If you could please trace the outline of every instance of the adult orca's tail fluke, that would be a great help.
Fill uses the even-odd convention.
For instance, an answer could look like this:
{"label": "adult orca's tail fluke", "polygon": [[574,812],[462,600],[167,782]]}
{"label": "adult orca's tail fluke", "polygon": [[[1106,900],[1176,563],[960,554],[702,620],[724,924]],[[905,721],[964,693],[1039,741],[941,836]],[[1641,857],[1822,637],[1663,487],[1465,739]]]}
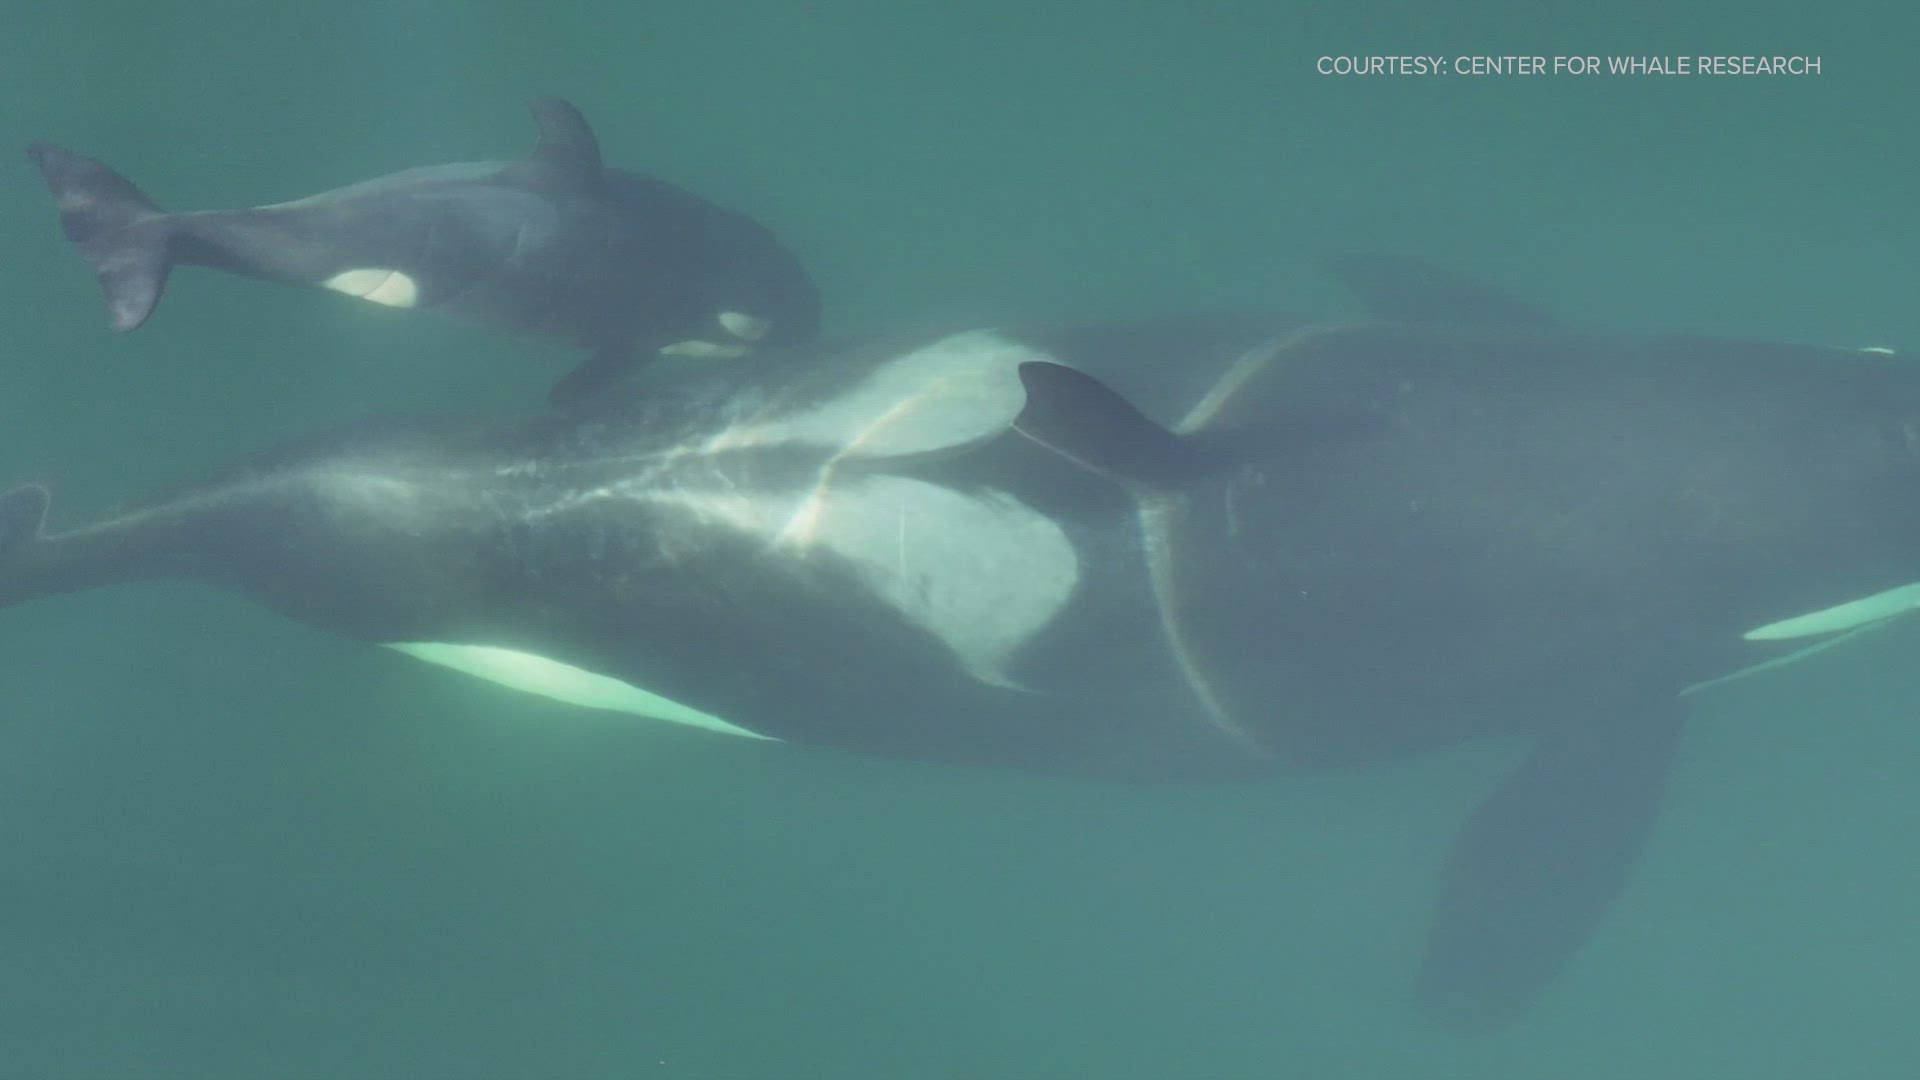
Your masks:
{"label": "adult orca's tail fluke", "polygon": [[172,219],[153,204],[135,185],[105,165],[46,142],[35,142],[27,150],[55,198],[66,237],[75,244],[98,276],[109,310],[112,328],[121,332],[133,330],[146,320],[159,300],[174,259]]}
{"label": "adult orca's tail fluke", "polygon": [[66,532],[48,533],[45,524],[51,499],[48,488],[31,482],[0,491],[0,607],[126,581],[192,573],[195,552],[193,506],[162,505]]}

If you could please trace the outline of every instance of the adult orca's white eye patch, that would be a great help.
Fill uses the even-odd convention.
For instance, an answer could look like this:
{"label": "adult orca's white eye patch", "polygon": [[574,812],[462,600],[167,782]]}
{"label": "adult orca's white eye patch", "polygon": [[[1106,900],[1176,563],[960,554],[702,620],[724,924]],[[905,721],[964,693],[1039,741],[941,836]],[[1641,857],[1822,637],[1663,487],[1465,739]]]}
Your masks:
{"label": "adult orca's white eye patch", "polygon": [[411,308],[417,304],[419,296],[418,286],[412,277],[398,270],[385,268],[356,268],[340,272],[322,282],[326,288],[385,306],[400,308]]}
{"label": "adult orca's white eye patch", "polygon": [[744,341],[755,342],[762,340],[771,329],[771,323],[767,320],[738,311],[723,311],[717,316],[717,320],[722,328],[735,337]]}

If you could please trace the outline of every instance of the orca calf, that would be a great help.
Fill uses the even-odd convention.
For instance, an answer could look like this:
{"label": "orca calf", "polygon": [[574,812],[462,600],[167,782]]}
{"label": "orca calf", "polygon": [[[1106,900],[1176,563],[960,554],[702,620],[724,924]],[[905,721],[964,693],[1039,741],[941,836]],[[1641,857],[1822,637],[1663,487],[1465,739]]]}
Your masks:
{"label": "orca calf", "polygon": [[1152,777],[1257,777],[1293,768],[1351,766],[1479,738],[1529,739],[1535,750],[1469,816],[1445,864],[1417,991],[1427,1010],[1462,1027],[1520,1016],[1587,943],[1653,828],[1690,697],[1700,688],[1888,624],[1920,605],[1920,368],[1880,352],[1680,337],[1630,338],[1517,325],[1370,323],[1265,330],[1194,324],[959,334],[902,351],[748,359],[671,378],[647,372],[521,423],[454,419],[367,427],[251,462],[137,511],[63,531],[46,530],[47,491],[24,485],[0,497],[0,604],[161,575],[231,587],[294,618],[526,690],[740,736],[951,762]]}
{"label": "orca calf", "polygon": [[611,380],[628,360],[661,352],[720,357],[806,340],[817,330],[819,297],[802,265],[764,226],[661,180],[603,167],[597,140],[578,108],[552,97],[532,104],[540,141],[524,161],[452,164],[411,169],[292,201],[244,210],[163,213],[135,186],[105,165],[41,141],[28,149],[58,204],[65,233],[98,274],[115,331],[131,331],[149,318],[175,262],[194,263],[271,281],[322,287],[390,307],[417,308],[511,330],[553,335],[594,354],[556,389],[556,396],[584,393]]}

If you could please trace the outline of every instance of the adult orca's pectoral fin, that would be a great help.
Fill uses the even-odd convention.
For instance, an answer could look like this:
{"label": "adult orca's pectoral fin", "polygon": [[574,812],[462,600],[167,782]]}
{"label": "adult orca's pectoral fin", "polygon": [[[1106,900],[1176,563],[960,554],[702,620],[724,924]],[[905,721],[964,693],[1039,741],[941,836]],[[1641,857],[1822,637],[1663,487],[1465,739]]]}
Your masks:
{"label": "adult orca's pectoral fin", "polygon": [[512,167],[526,180],[537,185],[543,182],[578,189],[591,189],[599,184],[602,176],[602,158],[597,139],[581,111],[570,102],[556,97],[544,97],[531,102],[530,109],[539,131],[536,147],[528,159]]}
{"label": "adult orca's pectoral fin", "polygon": [[1558,321],[1535,305],[1501,289],[1424,260],[1404,256],[1374,253],[1348,253],[1326,257],[1322,262],[1328,272],[1359,299],[1372,316],[1391,322],[1552,327]]}
{"label": "adult orca's pectoral fin", "polygon": [[582,400],[598,393],[614,383],[637,362],[639,351],[633,346],[621,344],[611,344],[598,347],[582,362],[557,381],[549,393],[549,403],[561,405]]}
{"label": "adult orca's pectoral fin", "polygon": [[1012,426],[1021,435],[1095,473],[1130,486],[1159,486],[1201,478],[1219,471],[1222,463],[1193,442],[1157,424],[1118,394],[1094,378],[1072,368],[1045,361],[1028,361],[1019,365],[1018,372],[1026,393],[1025,405]]}
{"label": "adult orca's pectoral fin", "polygon": [[1416,990],[1424,1010],[1457,1027],[1485,1027],[1518,1018],[1580,952],[1626,884],[1656,819],[1687,706],[1672,698],[1633,714],[1608,717],[1547,737],[1472,814],[1455,841],[1445,867]]}

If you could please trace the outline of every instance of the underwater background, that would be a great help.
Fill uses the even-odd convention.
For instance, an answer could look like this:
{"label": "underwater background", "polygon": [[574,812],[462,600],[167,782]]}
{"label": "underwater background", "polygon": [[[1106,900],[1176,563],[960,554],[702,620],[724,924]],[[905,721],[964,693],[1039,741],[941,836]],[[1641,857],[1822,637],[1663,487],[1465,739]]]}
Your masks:
{"label": "underwater background", "polygon": [[[717,739],[532,700],[301,627],[202,588],[142,585],[33,603],[0,616],[0,1076],[31,1077],[653,1077],[698,1080],[1349,1077],[1893,1077],[1920,1069],[1909,974],[1919,966],[1920,818],[1920,632],[1898,630],[1712,695],[1690,729],[1651,850],[1595,942],[1526,1021],[1489,1034],[1453,1035],[1417,1014],[1407,992],[1446,840],[1520,747],[1492,745],[1271,784],[1140,786],[940,768]],[[533,142],[526,100],[559,93],[584,107],[613,165],[671,179],[773,225],[818,275],[834,335],[1203,310],[1354,311],[1314,264],[1326,252],[1376,249],[1425,257],[1510,286],[1579,325],[1694,330],[1845,345],[1920,343],[1914,17],[1897,8],[1796,4],[1455,7],[1249,3],[241,3],[0,5],[0,145],[47,137],[117,165],[168,208],[272,202],[416,164],[520,156]],[[22,155],[0,173],[0,481],[49,481],[58,521],[80,519],[285,439],[374,414],[523,408],[573,361],[563,348],[187,268],[147,328],[119,338]],[[1320,55],[1698,55],[1819,55],[1817,77],[1321,77]]]}

